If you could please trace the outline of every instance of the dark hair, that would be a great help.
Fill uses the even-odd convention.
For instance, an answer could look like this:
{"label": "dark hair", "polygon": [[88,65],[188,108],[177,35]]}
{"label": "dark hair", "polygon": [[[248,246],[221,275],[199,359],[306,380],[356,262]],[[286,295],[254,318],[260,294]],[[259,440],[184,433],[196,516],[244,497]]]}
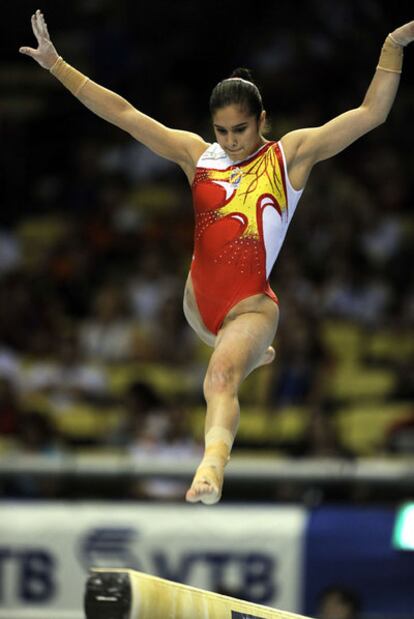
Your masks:
{"label": "dark hair", "polygon": [[258,88],[253,81],[252,76],[249,70],[244,68],[238,68],[231,74],[230,78],[225,79],[218,83],[213,90],[210,99],[210,112],[212,116],[217,110],[230,105],[238,105],[258,120],[263,109],[262,97]]}
{"label": "dark hair", "polygon": [[342,603],[346,605],[355,615],[360,612],[361,608],[361,600],[356,592],[348,588],[336,585],[332,585],[327,587],[319,593],[318,602],[321,607],[326,600],[326,599],[332,596],[335,596],[340,599]]}

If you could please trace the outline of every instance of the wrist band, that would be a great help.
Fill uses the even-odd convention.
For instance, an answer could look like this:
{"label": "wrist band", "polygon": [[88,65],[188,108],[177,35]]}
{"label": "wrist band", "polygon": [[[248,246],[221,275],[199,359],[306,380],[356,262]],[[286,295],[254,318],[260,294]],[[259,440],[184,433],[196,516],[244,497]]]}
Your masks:
{"label": "wrist band", "polygon": [[89,79],[89,78],[67,63],[59,56],[56,61],[50,69],[50,72],[73,94],[77,96],[83,87]]}
{"label": "wrist band", "polygon": [[386,71],[400,74],[402,72],[403,56],[403,47],[397,43],[392,35],[388,35],[384,42],[378,64],[376,68]]}

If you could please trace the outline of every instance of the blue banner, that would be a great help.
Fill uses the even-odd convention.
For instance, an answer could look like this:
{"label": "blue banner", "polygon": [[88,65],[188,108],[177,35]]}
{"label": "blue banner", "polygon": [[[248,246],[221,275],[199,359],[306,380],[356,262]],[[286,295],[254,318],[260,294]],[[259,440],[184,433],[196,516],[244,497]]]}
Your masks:
{"label": "blue banner", "polygon": [[394,617],[414,619],[414,553],[393,549],[392,544],[393,531],[396,513],[393,509],[342,507],[328,507],[314,510],[309,514],[308,527],[305,544],[304,570],[304,595],[303,612],[307,615],[316,616],[319,595],[326,588],[333,585],[344,587],[355,592],[361,601],[362,615],[374,615],[390,619]]}

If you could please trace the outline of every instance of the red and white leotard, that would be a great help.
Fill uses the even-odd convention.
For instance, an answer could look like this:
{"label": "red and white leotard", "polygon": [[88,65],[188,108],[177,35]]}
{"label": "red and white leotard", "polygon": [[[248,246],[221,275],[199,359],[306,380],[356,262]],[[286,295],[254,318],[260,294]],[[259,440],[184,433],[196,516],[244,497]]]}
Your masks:
{"label": "red and white leotard", "polygon": [[249,157],[239,162],[233,162],[218,143],[210,145],[198,160],[192,189],[195,214],[195,241],[191,269],[192,282],[198,308],[205,325],[213,334],[217,334],[229,310],[241,300],[263,292],[277,303],[277,297],[270,287],[268,278],[281,248],[290,222],[302,192],[293,189],[289,181],[284,153],[280,142],[268,142]]}

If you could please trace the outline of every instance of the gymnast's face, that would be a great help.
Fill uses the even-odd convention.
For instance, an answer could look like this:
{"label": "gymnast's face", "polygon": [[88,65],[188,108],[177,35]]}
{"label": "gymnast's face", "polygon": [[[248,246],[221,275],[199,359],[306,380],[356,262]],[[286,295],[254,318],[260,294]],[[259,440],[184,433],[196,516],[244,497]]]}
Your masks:
{"label": "gymnast's face", "polygon": [[230,105],[219,109],[213,114],[213,125],[217,141],[233,161],[245,159],[253,153],[262,145],[266,142],[261,133],[263,129],[265,121],[265,111],[262,112],[259,120],[241,107],[237,105]]}

